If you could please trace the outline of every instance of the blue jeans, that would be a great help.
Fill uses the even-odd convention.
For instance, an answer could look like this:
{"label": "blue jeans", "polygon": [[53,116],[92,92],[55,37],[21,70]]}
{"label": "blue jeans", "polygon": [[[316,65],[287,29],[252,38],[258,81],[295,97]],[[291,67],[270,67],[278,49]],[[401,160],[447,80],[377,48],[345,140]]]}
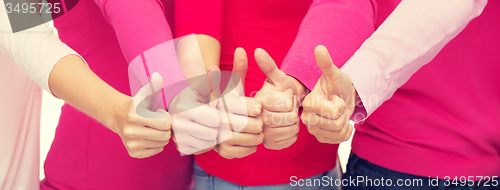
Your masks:
{"label": "blue jeans", "polygon": [[[323,186],[317,185],[319,186],[301,186],[297,185],[293,186],[290,184],[275,185],[265,186],[243,186],[229,182],[209,174],[199,167],[195,161],[194,168],[194,180],[195,186],[194,190],[290,190],[288,189],[297,190],[337,190],[340,188],[334,185]],[[324,173],[308,178],[312,180],[319,179],[322,183],[322,178],[327,175],[329,180],[331,178],[336,179],[340,178],[340,167],[338,163],[336,168]]]}
{"label": "blue jeans", "polygon": [[[482,184],[472,186],[459,186],[452,184],[452,180],[448,181],[440,179],[417,176],[399,172],[382,167],[371,163],[359,157],[352,153],[349,159],[346,172],[343,176],[343,180],[347,180],[343,187],[344,190],[381,190],[392,189],[413,190],[417,189],[441,190],[487,190],[491,189],[498,190],[500,189],[500,185],[493,186],[490,180],[489,184],[480,183]],[[477,184],[477,182],[473,183]]]}

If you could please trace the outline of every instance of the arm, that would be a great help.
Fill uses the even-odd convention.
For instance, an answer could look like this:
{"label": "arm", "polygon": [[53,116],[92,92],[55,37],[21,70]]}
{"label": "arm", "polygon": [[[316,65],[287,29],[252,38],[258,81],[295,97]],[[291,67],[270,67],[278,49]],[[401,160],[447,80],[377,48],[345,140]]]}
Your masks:
{"label": "arm", "polygon": [[[52,93],[49,87],[49,76],[56,63],[64,57],[68,55],[79,55],[65,44],[60,41],[58,37],[53,34],[53,30],[50,28],[48,23],[43,24],[24,31],[18,32],[14,34],[11,29],[10,22],[4,5],[4,1],[0,0],[0,50],[13,59],[21,70],[30,78],[45,90],[50,93]],[[83,66],[87,64],[82,61]]]}
{"label": "arm", "polygon": [[[249,155],[256,151],[258,144],[262,143],[262,129],[258,117],[252,117],[260,114],[260,103],[251,98],[244,97],[243,85],[240,83],[227,94],[221,98],[225,105],[220,101],[217,107],[222,115],[217,135],[218,144],[212,148],[222,156],[229,159],[234,158],[240,158]],[[176,37],[179,37],[195,33],[206,71],[213,66],[219,66],[221,46],[222,32],[223,0],[184,0],[182,1],[176,1]],[[233,67],[233,72],[239,75],[238,81],[244,82],[247,68],[247,57],[246,52],[239,47],[235,52]],[[239,132],[237,136],[234,136],[234,132]],[[222,75],[228,74],[221,71]],[[229,124],[229,118],[231,118],[231,124]]]}
{"label": "arm", "polygon": [[222,38],[223,0],[211,0],[207,1],[195,0],[184,0],[175,2],[175,21],[176,25],[175,36],[180,37],[195,33],[206,70],[212,66],[212,65],[219,66],[220,54],[220,49],[221,47],[220,42]]}
{"label": "arm", "polygon": [[374,10],[371,0],[315,0],[310,7],[309,10],[301,24],[296,38],[293,44],[284,60],[280,69],[288,75],[293,77],[300,81],[302,88],[306,87],[307,89],[312,90],[321,75],[321,69],[317,66],[314,54],[314,50],[317,45],[323,45],[327,47],[332,56],[333,62],[336,66],[340,68],[363,42],[374,31],[373,21]]}
{"label": "arm", "polygon": [[[307,88],[312,91],[302,100],[303,111],[301,116],[302,122],[308,126],[308,131],[316,137],[318,141],[325,143],[339,143],[348,139],[354,128],[348,123],[355,106],[356,94],[350,80],[344,76],[330,77],[327,73],[338,73],[334,68],[341,67],[362,43],[374,31],[374,19],[373,2],[369,0],[315,0],[309,10],[301,25],[297,36],[282,65],[281,69],[287,74],[297,79],[304,85],[298,85],[297,88]],[[346,87],[337,85],[338,81],[347,83]],[[321,44],[327,47],[317,46]]]}
{"label": "arm", "polygon": [[446,0],[442,1],[424,0],[403,0],[371,37],[366,40],[360,48],[341,69],[350,77],[365,107],[357,107],[354,116],[359,115],[363,117],[353,117],[356,122],[362,121],[377,109],[384,102],[391,98],[395,91],[400,87],[421,67],[431,61],[448,42],[459,34],[471,20],[480,15],[488,0]]}
{"label": "arm", "polygon": [[[130,64],[129,74],[132,79],[141,78],[146,78],[146,82],[142,82],[141,85],[133,85],[138,83],[131,82],[131,89],[132,95],[135,95],[138,91],[147,81],[152,73],[157,72],[163,77],[164,81],[163,87],[170,87],[166,93],[165,100],[165,104],[161,104],[158,100],[158,107],[164,107],[186,86],[181,84],[185,79],[178,62],[173,40],[172,32],[163,12],[163,8],[160,2],[155,0],[146,0],[142,1],[130,0],[94,0],[100,9],[103,15],[108,21],[114,29],[124,55],[126,59]],[[143,66],[141,55],[144,56],[147,63],[148,73],[136,73],[144,70],[144,68],[135,70],[134,66]]]}
{"label": "arm", "polygon": [[[131,156],[140,158],[150,156],[162,151],[170,136],[170,122],[164,113],[150,112],[160,118],[145,118],[137,115],[133,102],[148,98],[147,92],[133,98],[123,94],[108,85],[90,70],[83,59],[71,49],[63,43],[53,34],[52,29],[45,24],[20,32],[13,34],[4,8],[0,7],[0,50],[14,59],[20,68],[32,79],[45,89],[97,120],[121,136]],[[146,143],[145,148],[137,147],[131,149],[130,144],[136,143],[126,137],[133,136],[137,139],[156,139],[157,142]],[[159,89],[158,85],[153,84],[155,89]],[[155,80],[156,84],[161,84],[161,81]],[[145,86],[146,91],[151,88]]]}

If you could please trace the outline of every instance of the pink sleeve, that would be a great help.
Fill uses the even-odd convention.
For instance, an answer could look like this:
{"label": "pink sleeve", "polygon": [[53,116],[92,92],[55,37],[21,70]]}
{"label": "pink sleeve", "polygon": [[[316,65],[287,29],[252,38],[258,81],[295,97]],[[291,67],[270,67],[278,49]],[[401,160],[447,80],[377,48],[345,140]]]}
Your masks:
{"label": "pink sleeve", "polygon": [[[177,61],[173,39],[172,32],[165,16],[162,4],[156,0],[94,0],[101,10],[103,15],[113,27],[126,60],[130,63],[129,70],[129,77],[132,95],[136,94],[140,88],[146,84],[150,75],[155,72],[160,73],[164,80],[163,98],[158,102],[160,107],[165,107],[173,98],[177,94],[183,89],[178,84],[185,80]],[[137,66],[144,66],[140,71]]]}
{"label": "pink sleeve", "polygon": [[222,38],[223,9],[223,0],[175,0],[175,37],[181,37],[190,34],[204,34],[215,38],[220,42]]}
{"label": "pink sleeve", "polygon": [[374,2],[367,0],[315,0],[309,10],[301,24],[298,34],[292,46],[282,64],[281,69],[287,74],[296,78],[305,85],[308,89],[312,89],[321,75],[321,71],[315,62],[314,50],[317,45],[322,45],[326,46],[332,58],[335,65],[340,68],[354,53],[361,45],[365,39],[367,39],[374,30]]}

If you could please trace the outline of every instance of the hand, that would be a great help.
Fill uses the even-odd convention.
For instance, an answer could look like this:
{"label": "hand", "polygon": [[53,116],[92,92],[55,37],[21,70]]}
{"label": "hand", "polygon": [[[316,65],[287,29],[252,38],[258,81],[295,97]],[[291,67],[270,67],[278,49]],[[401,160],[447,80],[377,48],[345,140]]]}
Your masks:
{"label": "hand", "polygon": [[222,121],[219,130],[218,144],[214,148],[221,156],[228,159],[245,157],[257,151],[257,145],[262,144],[264,136],[262,132],[263,128],[262,122],[258,116],[261,114],[261,104],[256,100],[245,96],[244,90],[243,86],[248,67],[248,63],[247,56],[244,49],[238,47],[235,51],[233,69],[230,79],[223,95],[219,100],[217,106],[222,116]]}
{"label": "hand", "polygon": [[316,47],[315,52],[316,61],[322,71],[322,75],[309,95],[306,96],[302,104],[303,108],[301,119],[308,127],[309,132],[315,136],[317,140],[323,143],[336,144],[348,140],[352,133],[353,127],[349,122],[351,116],[354,111],[356,103],[355,102],[357,96],[356,91],[349,77],[334,65],[326,47],[320,45]]}
{"label": "hand", "polygon": [[255,50],[255,59],[260,69],[266,74],[267,78],[262,87],[256,95],[255,98],[261,102],[263,108],[264,108],[260,116],[264,124],[264,146],[269,149],[279,150],[291,146],[297,139],[299,130],[298,113],[297,88],[292,77],[288,76],[280,70],[279,70],[271,57],[262,49],[259,48]]}
{"label": "hand", "polygon": [[208,105],[211,100],[211,94],[214,89],[218,88],[220,81],[220,70],[215,66],[210,68],[207,75],[191,78],[192,84],[180,92],[172,101],[169,107],[169,110],[172,115],[172,125],[174,132],[173,138],[179,151],[184,154],[200,154],[210,150],[217,144],[218,131],[221,121],[221,115],[217,109],[213,106]]}
{"label": "hand", "polygon": [[128,115],[122,125],[118,125],[113,131],[119,134],[130,156],[136,158],[145,158],[154,155],[163,151],[163,147],[168,144],[171,134],[171,122],[169,114],[164,110],[157,110],[155,113],[149,110],[154,110],[156,95],[161,89],[163,84],[163,78],[157,73],[153,73],[150,82],[139,90],[137,94],[133,98],[133,105],[130,103]]}

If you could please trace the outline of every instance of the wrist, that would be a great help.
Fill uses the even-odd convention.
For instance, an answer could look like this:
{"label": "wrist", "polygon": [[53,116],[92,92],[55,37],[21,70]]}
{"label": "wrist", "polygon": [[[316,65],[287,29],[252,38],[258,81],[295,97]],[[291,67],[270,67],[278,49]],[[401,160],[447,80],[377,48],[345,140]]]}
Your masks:
{"label": "wrist", "polygon": [[112,109],[110,113],[111,113],[109,117],[105,117],[104,120],[104,124],[110,129],[115,132],[119,131],[119,130],[125,123],[131,111],[134,110],[133,98],[132,97],[121,94],[121,96],[116,98],[113,102],[110,107]]}
{"label": "wrist", "polygon": [[297,79],[291,76],[287,75],[293,82],[295,85],[297,91],[297,95],[300,99],[298,100],[302,101],[304,97],[308,94],[308,90],[305,86],[304,84],[303,84]]}

